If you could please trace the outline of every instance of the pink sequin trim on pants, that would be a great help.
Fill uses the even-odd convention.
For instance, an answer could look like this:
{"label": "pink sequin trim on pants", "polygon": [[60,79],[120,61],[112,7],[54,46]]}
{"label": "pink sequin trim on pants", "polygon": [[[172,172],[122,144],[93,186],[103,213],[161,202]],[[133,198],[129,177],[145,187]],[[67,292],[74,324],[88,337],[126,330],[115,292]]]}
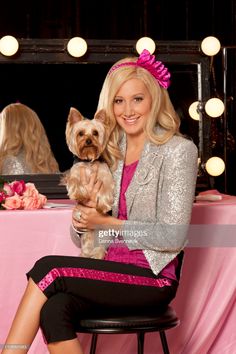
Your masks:
{"label": "pink sequin trim on pants", "polygon": [[50,285],[59,277],[67,277],[87,279],[103,281],[108,282],[119,283],[144,286],[157,287],[171,286],[171,280],[164,278],[157,278],[157,279],[141,276],[103,271],[90,269],[78,268],[66,267],[61,268],[54,268],[37,284],[39,288],[43,291]]}

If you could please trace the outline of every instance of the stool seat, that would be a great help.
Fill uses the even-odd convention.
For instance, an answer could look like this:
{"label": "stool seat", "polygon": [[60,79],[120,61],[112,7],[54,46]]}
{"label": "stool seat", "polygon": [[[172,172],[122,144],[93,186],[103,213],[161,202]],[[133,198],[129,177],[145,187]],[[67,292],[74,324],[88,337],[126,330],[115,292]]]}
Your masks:
{"label": "stool seat", "polygon": [[97,317],[82,319],[80,319],[78,324],[77,331],[81,333],[89,333],[93,334],[92,342],[90,352],[90,354],[95,354],[97,338],[97,334],[120,334],[137,333],[138,339],[138,354],[143,354],[144,340],[144,336],[146,332],[159,332],[161,339],[164,354],[169,354],[169,351],[165,334],[165,330],[176,327],[180,322],[175,312],[171,306],[168,306],[162,313],[142,314],[133,315],[127,316],[118,315],[110,317]]}
{"label": "stool seat", "polygon": [[127,333],[136,333],[139,329],[148,332],[160,330],[165,330],[177,326],[180,322],[174,310],[169,305],[165,312],[157,314],[124,316],[91,318],[87,319],[81,319],[79,323],[79,329],[86,330],[90,332],[109,333],[125,333],[127,330]]}

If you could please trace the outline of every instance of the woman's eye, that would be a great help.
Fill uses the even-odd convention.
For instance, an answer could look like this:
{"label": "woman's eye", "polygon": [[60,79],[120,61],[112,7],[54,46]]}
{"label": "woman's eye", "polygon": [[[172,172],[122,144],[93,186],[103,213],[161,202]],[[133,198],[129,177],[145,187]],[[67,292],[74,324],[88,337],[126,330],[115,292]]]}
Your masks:
{"label": "woman's eye", "polygon": [[117,104],[118,104],[122,103],[122,99],[117,99],[119,98],[115,99],[114,98],[114,103]]}
{"label": "woman's eye", "polygon": [[141,102],[143,99],[143,97],[135,97],[135,101],[137,102]]}

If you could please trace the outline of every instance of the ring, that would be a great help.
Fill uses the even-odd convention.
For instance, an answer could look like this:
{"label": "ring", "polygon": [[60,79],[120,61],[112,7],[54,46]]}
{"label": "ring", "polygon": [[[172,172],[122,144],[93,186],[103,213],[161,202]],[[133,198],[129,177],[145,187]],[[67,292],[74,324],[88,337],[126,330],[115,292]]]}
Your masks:
{"label": "ring", "polygon": [[78,221],[80,220],[82,215],[81,211],[77,210],[79,211],[76,211],[75,215]]}

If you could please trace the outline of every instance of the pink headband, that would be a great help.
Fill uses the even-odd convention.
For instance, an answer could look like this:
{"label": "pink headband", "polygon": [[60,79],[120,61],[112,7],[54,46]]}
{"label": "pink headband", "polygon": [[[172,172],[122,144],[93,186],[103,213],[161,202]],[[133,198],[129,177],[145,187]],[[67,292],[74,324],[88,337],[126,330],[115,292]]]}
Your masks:
{"label": "pink headband", "polygon": [[141,67],[149,71],[155,78],[162,87],[166,89],[169,87],[170,83],[170,76],[171,76],[168,70],[164,65],[163,63],[159,61],[155,61],[155,56],[150,54],[149,50],[144,49],[140,55],[136,62],[125,62],[115,65],[110,69],[109,74],[110,74],[117,69],[121,67],[132,66],[136,66]]}

